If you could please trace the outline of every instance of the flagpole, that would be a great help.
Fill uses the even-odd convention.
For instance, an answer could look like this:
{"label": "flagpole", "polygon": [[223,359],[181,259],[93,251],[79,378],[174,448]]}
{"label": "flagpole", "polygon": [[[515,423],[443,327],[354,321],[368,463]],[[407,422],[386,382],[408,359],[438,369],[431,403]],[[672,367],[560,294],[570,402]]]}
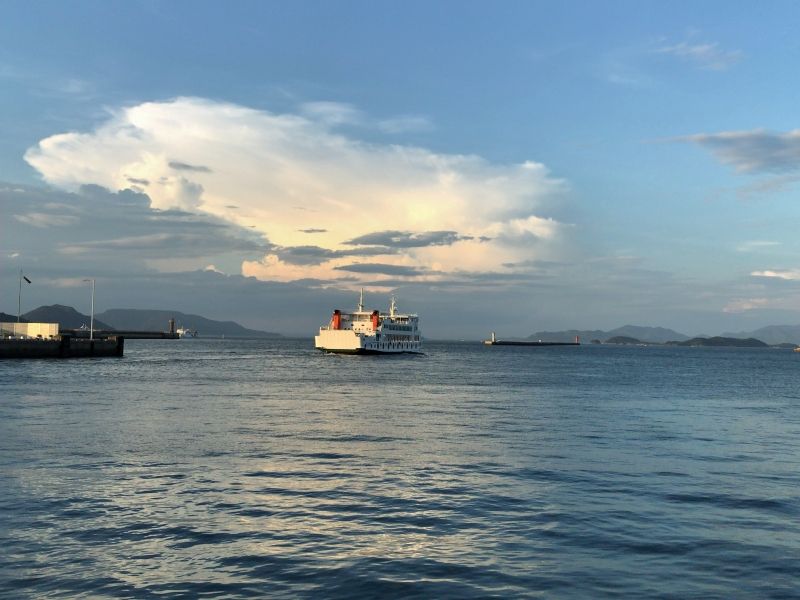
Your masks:
{"label": "flagpole", "polygon": [[20,323],[21,313],[21,293],[23,272],[20,268],[19,279],[18,304],[18,316],[17,323],[19,324]]}

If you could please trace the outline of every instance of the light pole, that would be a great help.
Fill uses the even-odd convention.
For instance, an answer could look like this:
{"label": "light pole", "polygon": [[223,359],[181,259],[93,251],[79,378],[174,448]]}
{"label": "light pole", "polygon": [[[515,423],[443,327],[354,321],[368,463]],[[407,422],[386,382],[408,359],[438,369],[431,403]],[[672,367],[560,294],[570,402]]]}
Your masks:
{"label": "light pole", "polygon": [[17,336],[17,330],[21,321],[21,298],[22,282],[23,280],[30,284],[31,280],[26,276],[24,274],[22,269],[20,269],[19,276],[18,304],[17,325],[14,330],[14,335]]}
{"label": "light pole", "polygon": [[22,282],[23,272],[20,268],[19,279],[18,304],[18,315],[17,322],[19,325],[21,318],[21,296]]}
{"label": "light pole", "polygon": [[95,285],[95,279],[84,279],[83,282],[91,282],[92,286],[91,299],[91,304],[90,325],[90,341],[93,340],[93,325],[94,307]]}

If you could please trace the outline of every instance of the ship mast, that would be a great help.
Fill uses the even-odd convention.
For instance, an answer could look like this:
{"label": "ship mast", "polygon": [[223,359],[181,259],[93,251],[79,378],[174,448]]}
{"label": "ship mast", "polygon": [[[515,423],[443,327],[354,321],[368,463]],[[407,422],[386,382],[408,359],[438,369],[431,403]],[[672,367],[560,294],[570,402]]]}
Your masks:
{"label": "ship mast", "polygon": [[394,317],[395,316],[396,308],[396,302],[395,297],[393,294],[391,297],[390,312],[390,316]]}
{"label": "ship mast", "polygon": [[360,297],[358,307],[358,312],[362,312],[364,311],[364,307],[363,300],[364,293],[363,286],[360,291]]}

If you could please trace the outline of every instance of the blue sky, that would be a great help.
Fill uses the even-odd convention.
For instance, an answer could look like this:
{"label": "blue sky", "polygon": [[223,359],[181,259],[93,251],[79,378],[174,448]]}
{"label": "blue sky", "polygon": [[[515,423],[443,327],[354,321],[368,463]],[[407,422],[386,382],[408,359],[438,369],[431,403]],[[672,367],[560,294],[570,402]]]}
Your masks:
{"label": "blue sky", "polygon": [[[800,320],[800,264],[796,234],[800,142],[795,137],[800,45],[794,30],[800,8],[791,2],[751,3],[721,2],[406,2],[402,3],[8,2],[0,29],[0,180],[5,182],[3,220],[15,222],[3,241],[3,308],[10,311],[14,274],[22,267],[45,276],[30,302],[78,299],[74,259],[96,248],[112,248],[131,270],[125,277],[190,277],[199,291],[198,269],[236,286],[243,276],[319,297],[319,308],[365,283],[381,301],[395,288],[421,313],[448,309],[434,335],[479,334],[461,324],[467,316],[507,305],[499,324],[526,334],[539,328],[612,327],[628,322],[710,332]],[[163,255],[152,257],[153,237],[127,212],[91,240],[76,232],[87,226],[82,185],[98,185],[108,190],[110,224],[122,189],[140,193],[151,211],[182,211],[193,219],[219,221],[223,236],[206,254],[186,251],[191,236],[179,219],[158,233]],[[138,299],[157,308],[164,301],[225,317],[223,306],[178,296]],[[106,308],[121,306],[126,283],[108,276]],[[253,326],[278,328],[254,308],[240,319]],[[53,246],[34,257],[26,241],[45,234]],[[358,207],[371,205],[387,217],[359,224]],[[32,190],[54,196],[34,211],[23,197]],[[301,333],[322,317],[311,313],[290,333]],[[361,238],[383,240],[378,246],[358,243]]]}

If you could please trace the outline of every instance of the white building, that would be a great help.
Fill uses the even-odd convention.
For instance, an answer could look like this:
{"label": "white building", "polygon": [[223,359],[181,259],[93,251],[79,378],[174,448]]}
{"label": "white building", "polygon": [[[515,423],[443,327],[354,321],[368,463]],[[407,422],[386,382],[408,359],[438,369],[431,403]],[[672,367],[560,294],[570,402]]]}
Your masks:
{"label": "white building", "polygon": [[0,333],[3,338],[15,337],[22,338],[36,338],[49,339],[59,336],[59,323],[30,323],[4,322],[0,324]]}

